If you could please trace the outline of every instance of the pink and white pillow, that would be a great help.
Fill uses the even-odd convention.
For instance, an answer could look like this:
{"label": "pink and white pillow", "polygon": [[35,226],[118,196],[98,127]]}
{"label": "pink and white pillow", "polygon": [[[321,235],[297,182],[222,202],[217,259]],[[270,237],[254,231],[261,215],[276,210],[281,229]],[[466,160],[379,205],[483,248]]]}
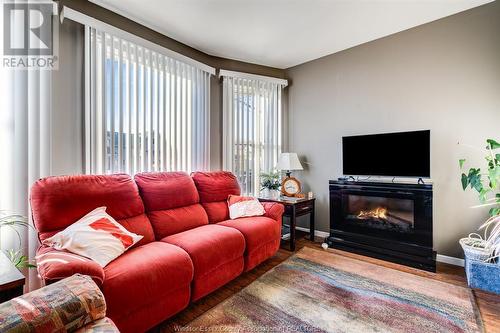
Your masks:
{"label": "pink and white pillow", "polygon": [[118,257],[144,237],[128,231],[106,212],[106,207],[100,207],[95,209],[62,231],[43,241],[44,245],[50,246],[58,250],[65,250],[91,259],[95,261],[103,268],[110,262]]}
{"label": "pink and white pillow", "polygon": [[234,219],[242,217],[261,216],[265,214],[265,211],[263,206],[256,198],[243,196],[229,195],[228,199],[229,215],[231,219]]}

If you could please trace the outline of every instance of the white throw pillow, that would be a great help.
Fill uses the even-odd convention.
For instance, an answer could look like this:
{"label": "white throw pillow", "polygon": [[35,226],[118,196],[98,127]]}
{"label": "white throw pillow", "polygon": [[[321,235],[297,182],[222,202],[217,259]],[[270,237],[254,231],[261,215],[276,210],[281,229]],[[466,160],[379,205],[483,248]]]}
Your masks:
{"label": "white throw pillow", "polygon": [[101,267],[105,267],[108,263],[120,256],[124,252],[143,238],[143,236],[129,232],[112,217],[106,213],[106,207],[99,207],[89,213],[62,231],[43,241],[44,245],[50,246],[58,250],[65,250],[91,259],[98,263]]}
{"label": "white throw pillow", "polygon": [[228,200],[229,213],[230,219],[234,219],[242,217],[261,216],[265,214],[265,211],[263,205],[256,198],[243,196],[229,195]]}

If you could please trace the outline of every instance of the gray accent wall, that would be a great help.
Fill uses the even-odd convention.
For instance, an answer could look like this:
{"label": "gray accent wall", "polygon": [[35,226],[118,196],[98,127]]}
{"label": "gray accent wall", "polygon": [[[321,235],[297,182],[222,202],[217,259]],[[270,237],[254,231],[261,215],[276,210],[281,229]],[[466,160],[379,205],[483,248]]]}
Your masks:
{"label": "gray accent wall", "polygon": [[[483,153],[469,146],[483,148],[486,137],[500,139],[500,5],[498,1],[340,52],[288,69],[287,76],[290,80],[288,106],[289,144],[290,151],[297,152],[306,163],[304,171],[293,173],[305,184],[305,191],[312,191],[317,195],[316,227],[322,231],[329,231],[328,180],[342,176],[341,157],[341,137],[348,135],[427,129],[431,129],[431,174],[434,185],[434,248],[440,254],[459,257],[463,256],[457,241],[476,229],[487,216],[487,209],[470,208],[478,202],[473,192],[464,193],[461,188],[458,159],[466,158],[474,165],[484,165]],[[399,154],[388,147],[380,148],[380,154]],[[307,219],[299,222],[306,226]]]}

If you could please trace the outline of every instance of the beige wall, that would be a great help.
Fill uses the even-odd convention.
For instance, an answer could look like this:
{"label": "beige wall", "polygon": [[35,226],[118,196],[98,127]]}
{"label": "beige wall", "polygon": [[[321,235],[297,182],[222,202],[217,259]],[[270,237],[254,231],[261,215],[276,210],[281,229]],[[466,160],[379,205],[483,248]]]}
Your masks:
{"label": "beige wall", "polygon": [[[299,153],[308,163],[307,170],[296,174],[317,196],[317,229],[324,231],[329,230],[328,180],[341,176],[341,138],[345,135],[426,129],[431,129],[431,173],[434,184],[434,247],[441,255],[462,256],[457,240],[475,230],[486,216],[485,209],[470,209],[476,202],[475,194],[461,191],[457,159],[467,157],[477,165],[483,162],[481,153],[469,148],[465,144],[480,147],[484,146],[484,140],[490,136],[500,140],[500,2],[490,4],[418,27],[289,69],[287,75],[292,82],[289,91],[289,132],[290,150]],[[398,154],[387,150],[380,153]]]}

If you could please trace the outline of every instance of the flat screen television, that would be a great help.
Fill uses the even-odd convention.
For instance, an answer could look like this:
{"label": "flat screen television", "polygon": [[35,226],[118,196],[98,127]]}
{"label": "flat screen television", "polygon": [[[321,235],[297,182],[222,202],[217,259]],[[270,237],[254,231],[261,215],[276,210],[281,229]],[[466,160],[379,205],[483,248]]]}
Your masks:
{"label": "flat screen television", "polygon": [[414,177],[425,178],[430,178],[430,130],[423,130],[421,131],[403,132],[367,135],[347,136],[343,137],[342,141],[343,161],[343,175],[370,176]]}

